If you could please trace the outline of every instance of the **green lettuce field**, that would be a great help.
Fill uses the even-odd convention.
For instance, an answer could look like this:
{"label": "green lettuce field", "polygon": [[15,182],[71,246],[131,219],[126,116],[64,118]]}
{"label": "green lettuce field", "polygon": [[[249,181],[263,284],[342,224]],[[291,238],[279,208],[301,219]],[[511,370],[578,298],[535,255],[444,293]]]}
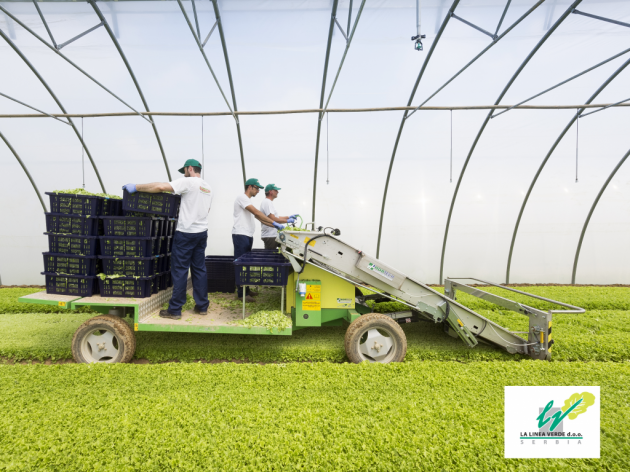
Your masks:
{"label": "green lettuce field", "polygon": [[[0,435],[0,470],[474,470],[630,470],[630,407],[630,289],[621,287],[528,287],[524,290],[587,308],[584,315],[557,315],[554,319],[554,351],[551,363],[519,358],[487,346],[470,349],[443,333],[440,326],[424,322],[403,325],[409,343],[405,363],[385,365],[347,364],[343,347],[344,327],[299,330],[292,336],[245,336],[155,333],[138,332],[136,358],[153,365],[28,365],[35,361],[71,359],[70,342],[76,328],[95,313],[49,309],[32,312],[32,306],[16,304],[17,297],[35,289],[0,289]],[[508,385],[601,385],[601,459],[509,460],[503,458],[503,388]],[[458,300],[507,327],[520,330],[527,319],[461,293]],[[375,312],[397,310],[395,302],[374,305]],[[273,302],[272,296],[262,298],[261,310]]]}

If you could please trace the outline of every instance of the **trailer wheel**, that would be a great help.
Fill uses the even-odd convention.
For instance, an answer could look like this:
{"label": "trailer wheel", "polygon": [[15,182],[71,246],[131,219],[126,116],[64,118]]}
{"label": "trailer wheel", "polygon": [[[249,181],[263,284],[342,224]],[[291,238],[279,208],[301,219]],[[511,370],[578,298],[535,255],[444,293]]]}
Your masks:
{"label": "trailer wheel", "polygon": [[400,326],[388,316],[377,313],[370,313],[357,318],[347,329],[345,337],[345,348],[347,356],[352,363],[359,363],[364,361],[384,363],[397,362],[402,362],[405,358],[407,347],[406,337]]}
{"label": "trailer wheel", "polygon": [[126,363],[131,360],[135,352],[136,345],[134,333],[128,323],[119,317],[108,315],[103,315],[89,319],[80,326],[75,333],[72,342],[72,352],[74,360],[78,363]]}

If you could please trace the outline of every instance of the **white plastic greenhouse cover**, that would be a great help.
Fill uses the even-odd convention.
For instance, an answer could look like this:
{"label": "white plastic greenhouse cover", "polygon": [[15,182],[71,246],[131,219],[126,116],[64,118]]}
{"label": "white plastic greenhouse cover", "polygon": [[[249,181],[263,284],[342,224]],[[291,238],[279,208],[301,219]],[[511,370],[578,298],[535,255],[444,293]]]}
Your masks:
{"label": "white plastic greenhouse cover", "polygon": [[[424,52],[415,51],[410,37],[416,34],[416,0],[367,0],[330,102],[329,108],[405,107],[433,43],[435,47],[411,104],[417,106],[494,40],[447,13],[456,3],[455,15],[493,34],[508,2],[499,35],[536,4],[536,0],[421,0]],[[576,113],[576,109],[514,109],[489,121],[470,156],[453,209],[444,251],[444,276],[473,277],[504,283],[512,235],[526,192],[549,150]],[[490,110],[420,110],[406,120],[393,162],[384,210],[379,258],[420,281],[438,283],[449,208],[465,161]],[[556,146],[533,188],[515,238],[509,282],[570,283],[578,242],[588,214],[607,178],[630,149],[630,107],[612,107],[579,120],[579,142],[575,122]],[[218,0],[237,105],[240,111],[318,109],[334,0]],[[426,105],[452,107],[493,105],[524,60],[548,32],[553,29],[499,102],[514,105],[630,47],[630,28],[571,12],[572,2],[565,0],[546,0]],[[345,242],[376,255],[384,190],[403,111],[329,113],[322,119],[315,212],[317,224],[340,228]],[[122,1],[97,3],[126,56],[152,112],[224,112],[229,110],[202,56],[177,1]],[[299,213],[311,222],[318,113],[239,116],[246,175],[282,187],[276,206],[281,214]],[[0,139],[0,280],[2,284],[43,284],[41,252],[48,250],[43,210],[31,183],[9,147]],[[120,194],[122,184],[168,180],[154,128],[140,116],[73,118],[96,164],[108,193]],[[576,284],[630,283],[630,164],[620,166],[600,198],[586,231],[577,268]],[[27,167],[41,193],[82,186],[82,147],[71,127],[52,119],[0,117],[0,131]],[[242,190],[243,176],[235,119],[229,115],[203,118],[205,175],[215,194],[209,222],[208,254],[232,254],[231,233],[233,201]],[[68,113],[75,115],[131,111],[44,45],[1,10],[0,29],[48,83]],[[107,31],[100,27],[60,51],[138,111],[146,111],[128,71]],[[0,92],[48,113],[62,113],[48,91],[6,40],[0,37]],[[186,158],[202,158],[202,117],[156,116],[155,121],[173,179]],[[38,2],[56,43],[63,43],[101,22],[89,2]],[[583,105],[630,57],[630,52],[528,103],[532,105]],[[584,0],[576,7],[582,12],[630,24],[629,0]],[[0,6],[47,41],[51,40],[33,2],[2,1]],[[220,35],[215,29],[204,49],[231,107],[232,98]],[[630,98],[630,66],[614,77],[591,103],[609,104]],[[333,28],[326,88],[327,98],[347,42],[337,26]],[[202,42],[216,21],[211,0],[195,1]],[[0,96],[0,115],[38,113]],[[101,192],[96,173],[85,156],[86,189]],[[349,0],[338,1],[336,18],[344,31],[348,24]],[[196,30],[192,2],[183,1],[188,17]],[[356,18],[362,0],[354,0],[352,18]],[[447,17],[446,26],[437,44],[436,36]],[[262,247],[258,226],[254,247]],[[452,183],[450,176],[452,117]],[[576,148],[579,165],[576,183]]]}

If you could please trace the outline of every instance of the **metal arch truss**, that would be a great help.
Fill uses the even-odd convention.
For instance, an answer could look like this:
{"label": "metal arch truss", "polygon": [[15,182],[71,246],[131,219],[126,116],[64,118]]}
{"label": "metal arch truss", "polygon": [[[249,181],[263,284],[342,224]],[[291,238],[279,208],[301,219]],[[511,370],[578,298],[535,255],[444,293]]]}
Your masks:
{"label": "metal arch truss", "polygon": [[6,145],[15,157],[25,173],[32,185],[43,208],[44,212],[48,211],[45,205],[42,197],[40,192],[33,179],[26,166],[16,151],[0,130],[0,139],[2,139]]}
{"label": "metal arch truss", "polygon": [[[459,188],[463,179],[467,166],[478,142],[492,116],[494,110],[490,110],[479,131],[471,147],[461,170],[454,192],[449,210],[444,236],[441,256],[439,281],[442,282],[446,247],[449,229],[453,211]],[[550,36],[581,2],[583,0],[577,0],[572,3],[551,27],[543,36],[514,73],[496,100],[495,105],[499,104],[516,79],[525,67]]]}
{"label": "metal arch truss", "polygon": [[[101,21],[107,32],[123,61],[137,90],[146,111],[150,113],[150,110],[140,86],[130,65],[117,39],[104,16],[97,5],[95,0],[87,0]],[[172,180],[171,174],[160,137],[153,117],[149,117],[150,122],[154,132],[163,160],[169,181]]]}
{"label": "metal arch truss", "polygon": [[[338,4],[338,0],[333,0],[332,10],[329,28],[325,58],[319,108],[323,108],[327,75],[331,47],[333,32],[335,25],[336,15]],[[319,151],[322,120],[318,119],[317,128],[316,143],[314,169],[313,184],[312,216],[311,221],[315,221],[315,212],[316,206],[315,202],[317,182],[317,174]],[[322,114],[320,114],[318,118],[321,118]]]}
{"label": "metal arch truss", "polygon": [[[336,17],[336,13],[339,0],[335,0],[333,6],[331,24],[329,30],[328,41],[322,82],[322,86],[320,100],[320,109],[324,108],[320,114],[319,112],[318,121],[314,169],[312,208],[312,221],[315,221],[318,163],[320,138],[321,132],[321,123],[328,110],[328,106],[350,47],[359,22],[366,0],[362,0],[351,31],[350,27],[352,23],[352,2],[350,0],[348,16],[348,29],[347,34],[343,30]],[[332,41],[332,34],[335,23],[338,27],[346,40],[346,46],[335,77],[324,107],[323,102],[325,92],[330,52]]]}
{"label": "metal arch truss", "polygon": [[[584,110],[584,108],[580,108],[565,127],[560,134],[546,155],[538,169],[528,189],[519,212],[513,233],[508,257],[506,273],[506,283],[509,283],[509,279],[514,246],[521,220],[523,214],[531,193],[536,183],[539,176],[555,149],[568,131]],[[586,104],[590,104],[630,63],[630,59],[628,59],[603,83],[587,101]],[[575,276],[575,268],[574,273]]]}
{"label": "metal arch truss", "polygon": [[[23,61],[31,70],[46,89],[65,115],[67,113],[64,107],[42,76],[10,38],[0,29],[0,35],[7,43],[20,57]],[[82,137],[71,118],[67,118],[81,144],[86,153],[95,172],[100,185],[103,192],[106,193],[106,190],[97,167]]]}
{"label": "metal arch truss", "polygon": [[[437,45],[453,13],[461,0],[454,0],[451,6],[447,12],[441,25],[423,63],[409,98],[407,106],[411,106],[411,104],[423,75]],[[395,142],[386,179],[383,196],[383,199],[380,218],[376,252],[377,259],[380,253],[380,245],[382,233],[382,227],[387,194],[392,169],[397,149],[404,126],[409,112],[405,111],[403,115],[397,136]]]}
{"label": "metal arch truss", "polygon": [[626,153],[613,170],[603,185],[593,203],[588,214],[581,232],[574,260],[572,275],[572,284],[575,284],[577,267],[580,253],[584,237],[591,218],[594,211],[607,187],[614,176],[626,160],[630,154],[630,150],[626,152]]}
{"label": "metal arch truss", "polygon": [[[181,0],[177,0],[183,15],[208,68],[227,106],[235,120],[236,124],[242,168],[243,180],[243,184],[246,180],[246,173],[240,125],[237,115],[234,113],[238,110],[236,102],[235,93],[225,38],[221,18],[216,0],[209,0],[212,2],[216,19],[215,24],[202,44],[200,37],[191,22]],[[205,45],[210,37],[216,26],[218,26],[230,87],[232,100],[232,107],[230,104],[217,78],[204,50]],[[198,20],[195,6],[193,1],[193,12],[196,24],[198,24]]]}
{"label": "metal arch truss", "polygon": [[[389,184],[391,172],[397,148],[405,121],[434,97],[488,51],[543,3],[546,0],[540,0],[506,29],[504,32],[497,36],[511,2],[510,0],[506,4],[491,43],[478,54],[427,98],[410,113],[405,113],[395,144],[386,181],[379,225],[379,233],[377,241],[377,258],[380,252],[380,246],[382,231],[383,218],[387,192]],[[455,7],[453,5],[447,14],[444,21],[447,22],[449,18],[456,17],[453,13]],[[409,106],[411,105],[420,77],[419,77],[409,102]],[[442,31],[440,29],[433,44],[437,44]],[[429,53],[433,53],[433,45]],[[429,55],[424,63],[428,62]],[[425,71],[422,69],[421,74]]]}

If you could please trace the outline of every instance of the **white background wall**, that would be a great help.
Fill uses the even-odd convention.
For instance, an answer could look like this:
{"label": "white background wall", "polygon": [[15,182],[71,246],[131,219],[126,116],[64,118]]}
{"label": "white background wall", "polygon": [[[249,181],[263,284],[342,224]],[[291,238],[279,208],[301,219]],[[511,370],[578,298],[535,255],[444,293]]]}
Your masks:
{"label": "white background wall", "polygon": [[[549,149],[575,110],[514,110],[490,121],[472,156],[455,204],[446,251],[445,274],[504,281],[511,235],[525,192]],[[381,260],[429,284],[438,282],[441,249],[450,201],[465,158],[488,111],[453,111],[453,182],[449,182],[450,111],[424,111],[414,114],[405,125],[393,168],[384,217]],[[579,235],[590,206],[608,175],[630,146],[630,108],[609,109],[580,120],[579,153],[579,182],[575,184],[575,125],[554,152],[534,188],[516,240],[510,281],[569,283]],[[332,1],[224,0],[220,4],[239,110],[312,109],[318,107]],[[402,112],[374,113],[332,113],[323,122],[317,179],[317,223],[341,228],[344,240],[375,254],[384,185]],[[193,112],[227,110],[176,2],[98,2],[124,49],[152,111]],[[414,83],[451,0],[421,1],[425,52],[414,52],[410,36],[416,33],[414,0],[378,1],[368,0],[329,107],[334,108],[405,106]],[[313,114],[240,117],[247,175],[282,187],[276,207],[284,214],[299,212],[309,221],[311,214],[317,116]],[[43,284],[41,252],[47,249],[43,211],[29,182],[5,144],[0,142],[0,272],[2,284]],[[630,29],[571,14],[528,64],[501,103],[514,104],[629,47]],[[520,63],[571,2],[548,0],[428,104],[437,106],[492,105]],[[122,184],[166,180],[166,171],[150,124],[137,117],[83,119],[84,135],[109,193],[120,193]],[[584,241],[577,276],[577,283],[630,283],[629,211],[630,171],[626,163],[611,182],[593,216]],[[0,119],[0,129],[25,162],[42,192],[82,186],[81,147],[71,128],[51,119]],[[242,186],[240,157],[233,117],[204,118],[205,174],[215,193],[209,226],[208,254],[231,254],[232,205]],[[70,113],[127,111],[125,107],[54,54],[1,12],[0,26],[33,63]],[[137,109],[143,108],[133,83],[104,28],[97,29],[61,51]],[[492,41],[488,37],[452,18],[430,61],[413,103],[420,103]],[[0,38],[0,91],[51,113],[60,110],[21,58]],[[173,176],[186,158],[201,158],[201,117],[159,117],[155,118]],[[40,3],[58,44],[100,22],[87,2]],[[630,55],[625,55],[530,103],[535,104],[582,104]],[[493,33],[506,3],[502,0],[462,0],[456,14]],[[584,0],[579,10],[630,23],[630,1]],[[49,38],[32,3],[0,2],[42,37]],[[219,36],[216,30],[205,49],[225,92],[230,94]],[[629,97],[630,66],[594,102],[613,103]],[[335,29],[327,84],[329,90],[345,46],[343,36]],[[503,23],[503,31],[536,2],[514,0]],[[197,1],[202,38],[214,24],[212,5]],[[0,97],[0,114],[31,112],[26,108]],[[99,192],[97,180],[86,159],[86,189]],[[347,25],[348,1],[339,1],[338,22]],[[184,3],[192,20],[192,5]],[[263,246],[256,232],[255,247]],[[354,16],[361,2],[354,0]]]}

